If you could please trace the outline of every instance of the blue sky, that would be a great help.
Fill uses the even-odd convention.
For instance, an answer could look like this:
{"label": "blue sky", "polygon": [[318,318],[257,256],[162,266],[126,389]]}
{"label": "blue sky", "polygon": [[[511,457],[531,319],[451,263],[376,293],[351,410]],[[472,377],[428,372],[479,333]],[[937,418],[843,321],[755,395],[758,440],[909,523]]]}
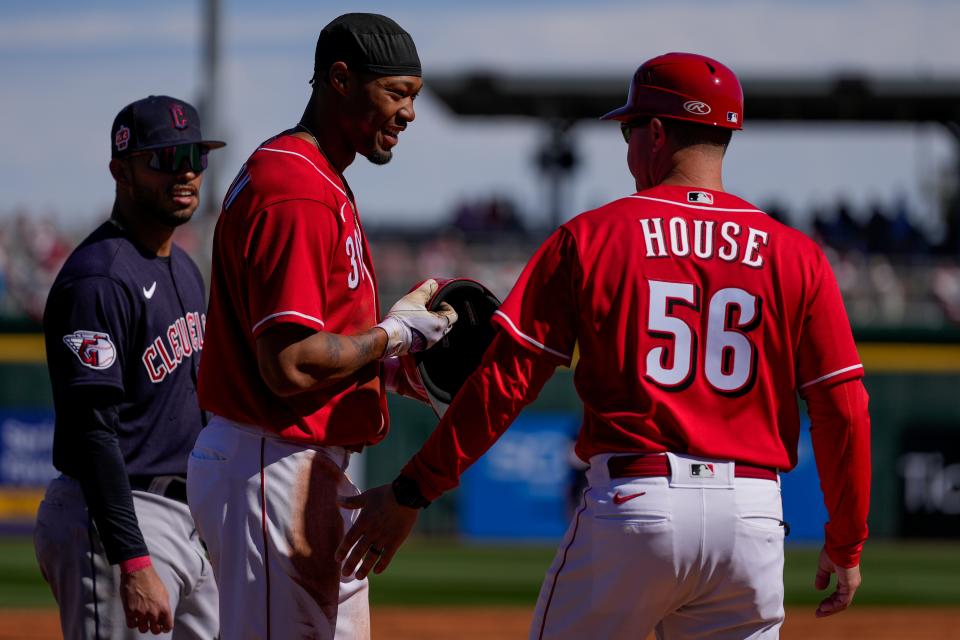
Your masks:
{"label": "blue sky", "polygon": [[[623,74],[625,90],[631,71],[645,59],[669,50],[695,51],[722,59],[742,75],[825,76],[851,71],[879,75],[960,78],[960,45],[954,29],[960,22],[960,3],[942,1],[888,2],[757,2],[549,2],[545,1],[464,3],[434,1],[322,3],[299,1],[261,2],[224,0],[224,73],[217,130],[231,145],[214,158],[227,181],[259,141],[296,122],[308,96],[313,47],[320,28],[340,12],[363,10],[387,13],[416,38],[429,88],[429,73],[481,70]],[[112,202],[112,182],[107,170],[109,125],[121,106],[150,93],[167,93],[195,102],[201,91],[199,52],[200,8],[196,1],[144,2],[47,2],[0,3],[0,129],[7,153],[0,154],[0,217],[19,207],[54,215],[65,224],[92,224]],[[929,184],[951,161],[953,151],[948,137],[935,126],[861,127],[751,126],[746,106],[746,130],[736,137],[727,159],[726,188],[761,204],[776,196],[798,212],[843,195],[859,205],[905,193],[917,209],[929,209]],[[542,210],[545,193],[531,159],[545,132],[534,124],[517,120],[459,121],[427,92],[417,103],[417,120],[404,135],[391,164],[375,168],[360,158],[347,172],[366,220],[442,221],[459,198],[504,193],[533,213]],[[575,136],[584,163],[569,185],[566,216],[629,192],[633,188],[624,163],[625,148],[615,126],[597,122],[578,127]],[[203,197],[219,199],[222,194],[206,189]]]}

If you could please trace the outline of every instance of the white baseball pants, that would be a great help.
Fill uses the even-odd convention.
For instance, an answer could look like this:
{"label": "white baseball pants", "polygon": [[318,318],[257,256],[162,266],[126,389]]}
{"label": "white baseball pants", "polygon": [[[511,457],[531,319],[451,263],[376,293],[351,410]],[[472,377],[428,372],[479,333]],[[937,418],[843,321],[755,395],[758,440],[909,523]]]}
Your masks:
{"label": "white baseball pants", "polygon": [[[659,639],[710,640],[777,639],[783,619],[783,526],[779,481],[734,477],[734,463],[670,454],[671,476],[611,479],[608,468],[609,453],[593,457],[587,474],[589,488],[545,578],[533,618],[529,639],[643,639],[653,630]],[[709,477],[691,477],[691,465],[697,465],[697,475],[706,463],[711,465]]]}
{"label": "white baseball pants", "polygon": [[340,447],[309,447],[276,438],[263,431],[215,416],[199,436],[189,460],[187,493],[190,507],[209,552],[220,594],[221,640],[367,640],[370,634],[367,579],[342,578],[334,554],[355,513],[338,507],[336,495],[356,495],[358,491],[345,474],[350,454]]}

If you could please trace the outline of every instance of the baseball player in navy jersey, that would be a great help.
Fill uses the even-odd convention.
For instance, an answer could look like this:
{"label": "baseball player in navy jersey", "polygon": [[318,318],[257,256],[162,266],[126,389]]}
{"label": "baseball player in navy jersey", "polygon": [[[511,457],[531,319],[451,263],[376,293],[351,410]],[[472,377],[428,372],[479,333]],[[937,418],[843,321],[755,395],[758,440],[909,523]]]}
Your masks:
{"label": "baseball player in navy jersey", "polygon": [[[807,402],[816,457],[829,518],[815,583],[822,590],[836,573],[837,589],[817,607],[818,617],[846,609],[860,583],[859,558],[865,538],[870,486],[869,420],[863,373],[835,279],[822,251],[807,237],[772,220],[751,204],[723,190],[722,164],[731,133],[743,125],[743,95],[735,74],[718,61],[695,54],[671,53],[646,61],[633,76],[627,104],[603,117],[620,121],[637,192],[579,216],[561,226],[534,255],[493,320],[500,331],[428,441],[391,485],[340,500],[342,505],[363,510],[338,550],[345,571],[382,572],[412,527],[419,507],[457,485],[461,472],[487,450],[560,365],[570,365],[576,344],[580,350],[574,381],[585,411],[575,451],[588,464],[588,488],[543,583],[530,631],[530,638],[643,638],[654,629],[659,638],[777,638],[783,618],[783,523],[778,474],[796,466],[799,429],[798,392]],[[364,554],[372,545],[384,553]]]}
{"label": "baseball player in navy jersey", "polygon": [[51,289],[44,314],[46,350],[56,412],[53,463],[62,474],[51,482],[39,509],[34,538],[39,565],[59,604],[62,632],[67,639],[134,638],[148,631],[168,638],[209,640],[218,636],[218,596],[213,575],[186,502],[187,457],[205,419],[198,405],[196,389],[199,358],[204,345],[205,299],[203,280],[194,262],[172,241],[174,229],[190,220],[199,203],[199,190],[209,151],[225,143],[202,138],[197,110],[184,101],[166,96],[149,96],[122,109],[112,125],[110,171],[117,185],[112,216],[85,239],[67,260]]}

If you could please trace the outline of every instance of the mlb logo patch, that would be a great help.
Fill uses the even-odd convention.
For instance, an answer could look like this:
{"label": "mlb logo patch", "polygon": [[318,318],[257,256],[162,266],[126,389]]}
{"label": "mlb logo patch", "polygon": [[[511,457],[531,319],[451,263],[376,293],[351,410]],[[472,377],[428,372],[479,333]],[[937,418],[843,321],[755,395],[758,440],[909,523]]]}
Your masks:
{"label": "mlb logo patch", "polygon": [[115,144],[117,151],[125,151],[128,145],[130,137],[130,129],[123,124],[117,131],[115,135]]}
{"label": "mlb logo patch", "polygon": [[103,332],[98,332],[82,330],[78,330],[63,337],[63,341],[78,358],[83,365],[91,369],[100,370],[108,369],[116,361],[116,350],[109,335]]}
{"label": "mlb logo patch", "polygon": [[689,203],[705,204],[712,205],[714,201],[713,195],[709,193],[700,191],[692,191],[687,193],[687,199]]}
{"label": "mlb logo patch", "polygon": [[735,112],[730,111],[732,112],[727,112],[726,117],[727,121],[731,123],[737,123],[739,118],[738,114],[739,113]]}
{"label": "mlb logo patch", "polygon": [[692,478],[715,478],[715,469],[713,463],[690,463],[690,473]]}

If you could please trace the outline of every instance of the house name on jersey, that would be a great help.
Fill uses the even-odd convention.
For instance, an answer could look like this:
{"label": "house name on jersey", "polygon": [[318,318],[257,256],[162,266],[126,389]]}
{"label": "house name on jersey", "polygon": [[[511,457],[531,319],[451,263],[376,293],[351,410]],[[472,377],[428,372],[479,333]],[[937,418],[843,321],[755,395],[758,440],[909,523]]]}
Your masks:
{"label": "house name on jersey", "polygon": [[768,245],[769,234],[765,231],[743,226],[733,221],[700,220],[677,217],[666,219],[657,217],[639,219],[645,243],[646,257],[651,258],[692,256],[703,259],[719,259],[730,263],[738,262],[751,268],[763,268],[765,260],[762,249]]}
{"label": "house name on jersey", "polygon": [[205,314],[197,312],[191,312],[178,319],[167,328],[165,334],[156,337],[143,353],[142,360],[150,380],[154,383],[158,383],[162,381],[175,370],[184,360],[201,351],[203,347],[203,337],[206,319]]}

